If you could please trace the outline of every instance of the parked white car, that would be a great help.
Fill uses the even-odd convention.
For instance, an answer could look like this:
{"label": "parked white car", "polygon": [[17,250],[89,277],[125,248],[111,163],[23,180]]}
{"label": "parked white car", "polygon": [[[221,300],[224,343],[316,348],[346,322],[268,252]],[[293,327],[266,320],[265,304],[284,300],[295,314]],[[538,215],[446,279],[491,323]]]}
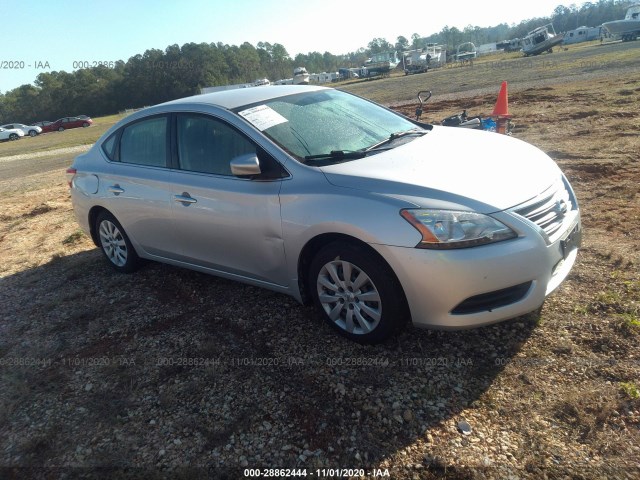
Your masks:
{"label": "parked white car", "polygon": [[19,123],[12,124],[8,124],[0,126],[0,127],[8,130],[17,129],[22,131],[24,135],[28,135],[34,137],[38,135],[42,132],[42,128],[38,126],[21,124]]}
{"label": "parked white car", "polygon": [[23,131],[19,129],[7,129],[3,127],[0,127],[0,141],[12,140],[17,140],[25,135]]}

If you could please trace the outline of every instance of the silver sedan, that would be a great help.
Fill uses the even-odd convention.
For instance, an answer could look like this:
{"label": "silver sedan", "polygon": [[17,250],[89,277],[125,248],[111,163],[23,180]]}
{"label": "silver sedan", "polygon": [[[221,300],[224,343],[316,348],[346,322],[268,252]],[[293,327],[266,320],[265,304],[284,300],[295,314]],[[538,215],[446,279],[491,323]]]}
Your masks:
{"label": "silver sedan", "polygon": [[386,339],[409,319],[415,326],[452,329],[486,325],[534,311],[565,278],[575,262],[581,235],[580,213],[574,192],[556,164],[544,152],[522,141],[497,134],[418,123],[365,99],[333,89],[304,86],[270,86],[224,91],[174,101],[139,111],[116,124],[86,153],[78,157],[67,171],[77,220],[116,270],[132,273],[144,258],[197,270],[290,294],[301,302],[313,302],[329,324],[350,339],[371,344]]}

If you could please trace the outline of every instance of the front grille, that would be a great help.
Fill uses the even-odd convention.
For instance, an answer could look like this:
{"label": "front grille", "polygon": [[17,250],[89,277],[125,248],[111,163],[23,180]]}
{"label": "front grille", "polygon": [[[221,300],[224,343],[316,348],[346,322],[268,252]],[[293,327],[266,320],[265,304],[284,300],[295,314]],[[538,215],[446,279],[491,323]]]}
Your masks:
{"label": "front grille", "polygon": [[550,238],[561,229],[565,217],[574,207],[571,200],[571,196],[561,179],[557,184],[542,195],[532,203],[520,208],[513,210],[518,214],[526,218],[539,226]]}
{"label": "front grille", "polygon": [[456,306],[451,312],[453,315],[460,315],[476,313],[487,311],[491,312],[494,309],[512,304],[522,299],[528,292],[533,282],[527,282],[512,287],[478,295],[468,298]]}

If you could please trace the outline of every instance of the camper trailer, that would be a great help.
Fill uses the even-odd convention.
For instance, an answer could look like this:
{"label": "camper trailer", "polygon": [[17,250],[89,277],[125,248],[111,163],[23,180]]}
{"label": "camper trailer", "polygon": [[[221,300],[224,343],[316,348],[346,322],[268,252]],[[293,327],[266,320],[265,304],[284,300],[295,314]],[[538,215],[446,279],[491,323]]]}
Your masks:
{"label": "camper trailer", "polygon": [[318,74],[314,73],[310,74],[309,79],[310,83],[316,83],[321,84],[326,83],[337,82],[340,77],[338,72],[323,72]]}
{"label": "camper trailer", "polygon": [[578,28],[565,33],[563,43],[566,44],[571,44],[583,42],[588,41],[598,40],[601,36],[602,32],[602,27],[592,27],[582,26]]}

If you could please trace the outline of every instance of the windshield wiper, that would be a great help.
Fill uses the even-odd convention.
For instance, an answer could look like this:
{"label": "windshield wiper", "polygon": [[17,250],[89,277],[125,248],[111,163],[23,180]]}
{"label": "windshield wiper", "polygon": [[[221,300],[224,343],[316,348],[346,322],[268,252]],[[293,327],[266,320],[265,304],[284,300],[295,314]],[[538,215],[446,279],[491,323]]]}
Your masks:
{"label": "windshield wiper", "polygon": [[378,148],[382,146],[392,142],[399,138],[406,137],[404,136],[414,135],[421,136],[427,133],[429,131],[423,130],[412,129],[410,130],[392,133],[389,137],[379,142],[368,147],[363,151],[367,152],[371,152],[369,151],[380,149]]}
{"label": "windshield wiper", "polygon": [[309,155],[304,157],[305,161],[324,160],[344,160],[364,158],[367,154],[367,152],[362,150],[354,151],[335,150],[327,153],[313,155]]}
{"label": "windshield wiper", "polygon": [[389,147],[385,148],[378,148],[373,151],[369,149],[357,150],[358,151],[340,150],[336,150],[321,154],[304,156],[305,163],[316,161],[337,161],[337,162],[363,158],[371,154],[392,149]]}

